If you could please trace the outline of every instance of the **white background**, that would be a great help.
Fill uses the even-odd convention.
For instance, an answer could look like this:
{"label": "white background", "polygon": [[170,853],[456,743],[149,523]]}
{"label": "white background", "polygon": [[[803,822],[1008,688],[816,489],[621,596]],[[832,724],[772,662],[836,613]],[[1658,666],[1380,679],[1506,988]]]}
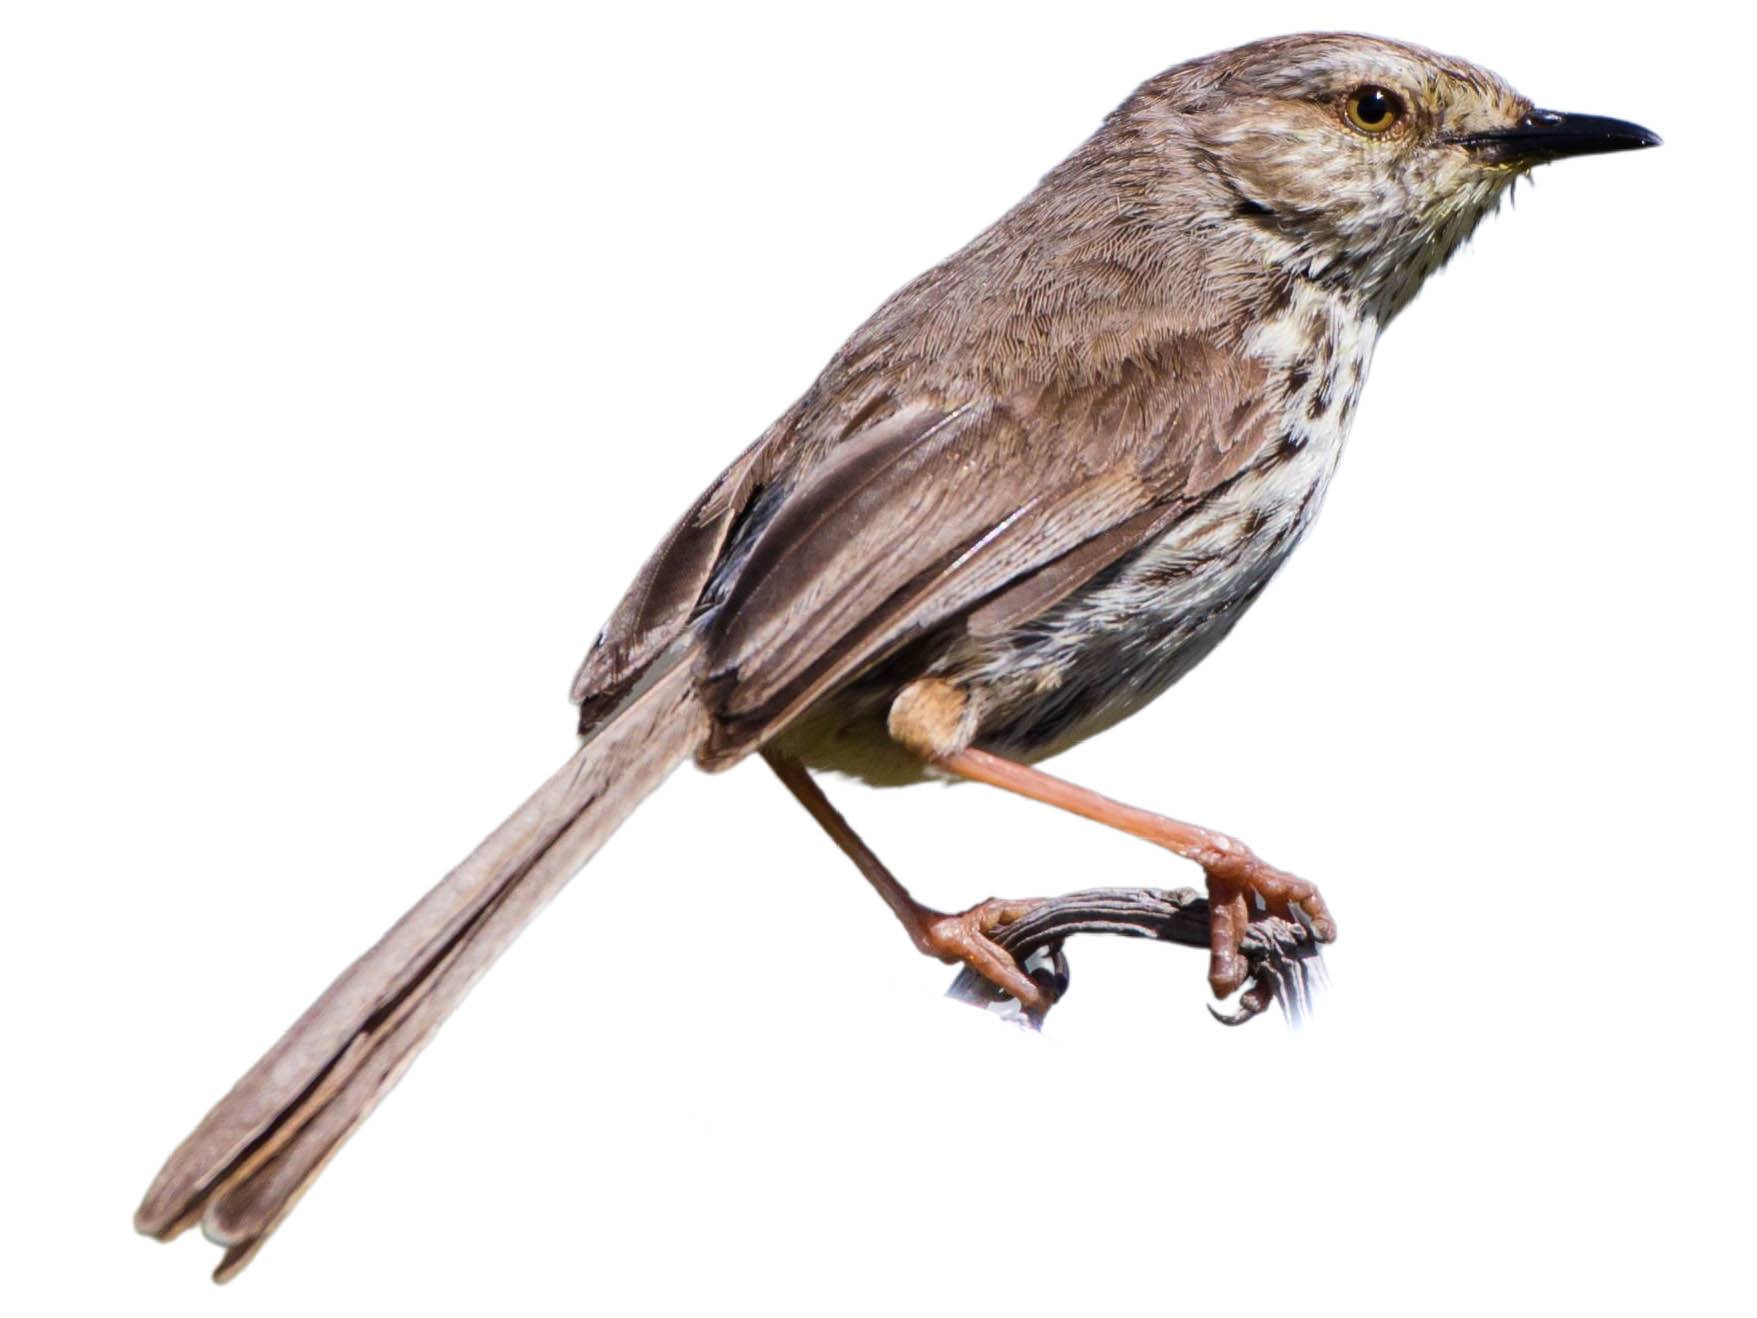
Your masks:
{"label": "white background", "polygon": [[[13,5],[0,37],[0,405],[4,700],[5,1308],[18,1313],[761,1313],[1728,1312],[1749,1237],[1750,531],[1749,39],[1707,10],[1393,5],[950,4],[853,6]],[[1068,777],[1243,835],[1268,857],[1321,881],[1343,926],[1319,1020],[1307,1031],[1211,1024],[1198,953],[1090,938],[1071,946],[1075,990],[1037,1038],[941,998],[951,972],[924,959],[760,764],[673,779],[491,975],[239,1283],[214,1292],[205,1245],[137,1240],[128,1216],[164,1152],[339,968],[572,748],[567,679],[631,573],[677,512],[793,396],[880,298],[993,219],[1140,81],[1168,64],[1263,34],[1319,26],[1379,30],[1481,60],[1545,104],[1642,120],[1668,137],[1664,150],[1548,169],[1389,332],[1326,512],[1303,550],[1218,655],[1148,713],[1056,762]],[[976,787],[884,793],[832,782],[832,795],[928,901],[1196,877],[1151,849]]]}

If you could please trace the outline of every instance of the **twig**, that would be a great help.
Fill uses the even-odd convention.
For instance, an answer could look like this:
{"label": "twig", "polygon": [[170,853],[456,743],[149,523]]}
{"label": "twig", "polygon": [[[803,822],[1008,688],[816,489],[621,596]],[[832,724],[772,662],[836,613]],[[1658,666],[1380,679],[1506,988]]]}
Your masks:
{"label": "twig", "polygon": [[[1209,910],[1207,900],[1191,889],[1116,888],[1084,890],[1049,899],[1017,920],[992,931],[989,937],[1010,952],[1046,991],[1053,1004],[1065,995],[1070,980],[1063,942],[1074,933],[1103,933],[1145,938],[1204,949],[1209,946]],[[1265,915],[1252,920],[1242,945],[1251,969],[1251,978],[1232,1014],[1210,1009],[1218,1020],[1227,1025],[1243,1024],[1277,1001],[1291,1024],[1298,1024],[1310,1014],[1314,987],[1323,982],[1321,951],[1308,926]],[[1033,1028],[1041,1028],[1043,1015],[1021,1011],[1018,1002],[966,968],[947,991],[955,999],[1020,1018]]]}

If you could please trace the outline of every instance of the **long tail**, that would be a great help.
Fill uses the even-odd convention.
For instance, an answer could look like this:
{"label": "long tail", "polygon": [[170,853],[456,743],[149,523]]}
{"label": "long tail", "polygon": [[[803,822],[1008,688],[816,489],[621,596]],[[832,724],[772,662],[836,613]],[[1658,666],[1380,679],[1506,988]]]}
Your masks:
{"label": "long tail", "polygon": [[627,704],[521,807],[334,982],[210,1112],[165,1163],[136,1213],[136,1228],[146,1234],[168,1240],[199,1220],[206,1235],[227,1250],[213,1277],[226,1281],[248,1262],[330,1158],[374,1107],[493,960],[662,779],[700,744],[707,731],[707,719],[694,694],[694,666],[687,655]]}

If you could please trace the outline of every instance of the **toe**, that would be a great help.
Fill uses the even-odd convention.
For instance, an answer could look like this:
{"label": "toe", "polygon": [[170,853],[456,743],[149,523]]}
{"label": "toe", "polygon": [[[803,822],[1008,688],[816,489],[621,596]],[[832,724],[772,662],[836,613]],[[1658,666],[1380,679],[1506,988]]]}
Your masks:
{"label": "toe", "polygon": [[1210,956],[1209,982],[1215,996],[1223,999],[1229,996],[1243,984],[1248,976],[1248,965],[1241,951],[1241,944],[1248,925],[1249,910],[1245,893],[1236,890],[1225,893],[1216,893],[1210,897]]}

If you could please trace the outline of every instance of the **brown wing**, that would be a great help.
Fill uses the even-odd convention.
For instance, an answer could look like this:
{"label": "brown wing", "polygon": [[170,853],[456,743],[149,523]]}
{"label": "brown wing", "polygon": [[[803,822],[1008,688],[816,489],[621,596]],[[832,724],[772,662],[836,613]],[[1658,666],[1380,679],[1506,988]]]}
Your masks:
{"label": "brown wing", "polygon": [[1189,503],[1269,456],[1273,438],[1266,374],[1255,361],[1215,347],[1205,336],[1177,335],[1136,356],[1103,379],[990,401],[905,406],[792,478],[784,501],[747,541],[703,627],[720,726],[709,760],[727,761],[749,750],[822,693],[926,630],[979,608],[976,623],[1014,625],[1048,607],[1170,523]]}
{"label": "brown wing", "polygon": [[721,562],[734,525],[748,507],[765,461],[791,437],[796,416],[790,412],[739,457],[708,489],[670,531],[643,566],[585,658],[572,684],[571,699],[580,706],[580,732],[590,732],[622,701],[647,669],[684,631],[698,607],[713,572]]}
{"label": "brown wing", "polygon": [[720,732],[713,755],[729,760],[755,745],[813,698],[925,631],[964,618],[974,627],[1004,630],[1048,607],[1173,521],[1190,502],[1273,453],[1275,442],[1265,370],[1236,351],[1234,327],[1289,292],[1253,252],[1220,242],[1213,225],[1238,205],[1201,150],[1172,130],[1167,116],[1131,101],[1023,200],[959,252],[899,290],[850,339],[795,409],[727,474],[654,556],[584,667],[576,691],[587,725],[631,691],[658,658],[685,640],[704,653]]}

